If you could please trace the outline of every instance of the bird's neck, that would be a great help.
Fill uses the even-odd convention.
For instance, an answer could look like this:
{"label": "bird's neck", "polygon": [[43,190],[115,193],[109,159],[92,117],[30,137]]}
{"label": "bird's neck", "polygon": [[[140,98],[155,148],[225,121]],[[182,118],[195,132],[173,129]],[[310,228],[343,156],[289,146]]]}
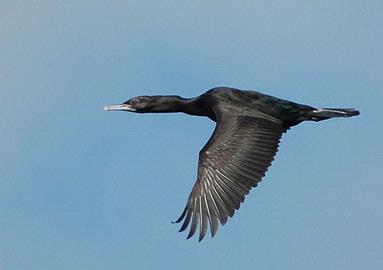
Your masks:
{"label": "bird's neck", "polygon": [[211,118],[211,116],[207,114],[203,104],[199,98],[183,98],[179,96],[157,96],[154,103],[149,112],[158,113],[163,113],[180,112],[185,113],[191,115],[206,116]]}

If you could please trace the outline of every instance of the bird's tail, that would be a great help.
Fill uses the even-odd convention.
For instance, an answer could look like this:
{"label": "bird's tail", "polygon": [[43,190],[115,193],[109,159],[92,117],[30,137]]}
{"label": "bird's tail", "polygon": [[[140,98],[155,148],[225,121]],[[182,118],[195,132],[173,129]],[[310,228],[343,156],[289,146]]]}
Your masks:
{"label": "bird's tail", "polygon": [[319,121],[328,119],[336,117],[350,117],[355,116],[360,114],[361,113],[357,110],[352,108],[319,108],[312,111],[311,110],[310,116],[312,117],[311,119],[315,121]]}

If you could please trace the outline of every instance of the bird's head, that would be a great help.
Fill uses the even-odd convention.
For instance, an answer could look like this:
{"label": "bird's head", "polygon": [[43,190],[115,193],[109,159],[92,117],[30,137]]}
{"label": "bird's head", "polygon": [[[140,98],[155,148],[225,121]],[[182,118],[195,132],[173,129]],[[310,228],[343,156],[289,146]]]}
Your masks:
{"label": "bird's head", "polygon": [[155,103],[156,99],[155,97],[151,96],[138,96],[130,99],[121,104],[112,105],[108,105],[104,107],[104,110],[109,111],[125,111],[141,113],[150,112],[153,107]]}

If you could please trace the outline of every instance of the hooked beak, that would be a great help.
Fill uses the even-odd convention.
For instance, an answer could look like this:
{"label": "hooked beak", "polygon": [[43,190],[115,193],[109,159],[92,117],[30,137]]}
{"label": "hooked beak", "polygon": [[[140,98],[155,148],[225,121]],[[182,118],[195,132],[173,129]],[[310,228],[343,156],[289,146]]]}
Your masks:
{"label": "hooked beak", "polygon": [[104,110],[107,111],[129,111],[133,112],[137,110],[130,105],[126,104],[117,104],[115,105],[108,105],[104,107]]}

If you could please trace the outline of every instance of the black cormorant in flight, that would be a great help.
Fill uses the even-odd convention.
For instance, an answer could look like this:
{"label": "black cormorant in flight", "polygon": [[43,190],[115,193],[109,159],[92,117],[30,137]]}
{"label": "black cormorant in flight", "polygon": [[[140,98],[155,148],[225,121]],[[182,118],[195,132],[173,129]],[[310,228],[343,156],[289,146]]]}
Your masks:
{"label": "black cormorant in flight", "polygon": [[257,185],[265,174],[272,162],[277,151],[281,136],[291,127],[305,121],[319,121],[337,117],[349,117],[358,115],[359,111],[348,108],[316,108],[281,99],[254,91],[247,91],[225,87],[214,88],[195,98],[183,98],[179,96],[142,96],[134,97],[121,104],[105,106],[105,110],[110,111],[119,110],[140,113],[158,113],[181,112],[192,115],[205,116],[216,122],[214,132],[199,154],[199,158],[197,180],[188,198],[185,208],[176,223],[184,221],[179,231],[183,231],[191,224],[187,239],[193,236],[199,226],[199,240],[203,240],[209,224],[212,238],[217,231],[220,222],[223,226],[227,221],[228,217],[232,217],[251,189]]}

